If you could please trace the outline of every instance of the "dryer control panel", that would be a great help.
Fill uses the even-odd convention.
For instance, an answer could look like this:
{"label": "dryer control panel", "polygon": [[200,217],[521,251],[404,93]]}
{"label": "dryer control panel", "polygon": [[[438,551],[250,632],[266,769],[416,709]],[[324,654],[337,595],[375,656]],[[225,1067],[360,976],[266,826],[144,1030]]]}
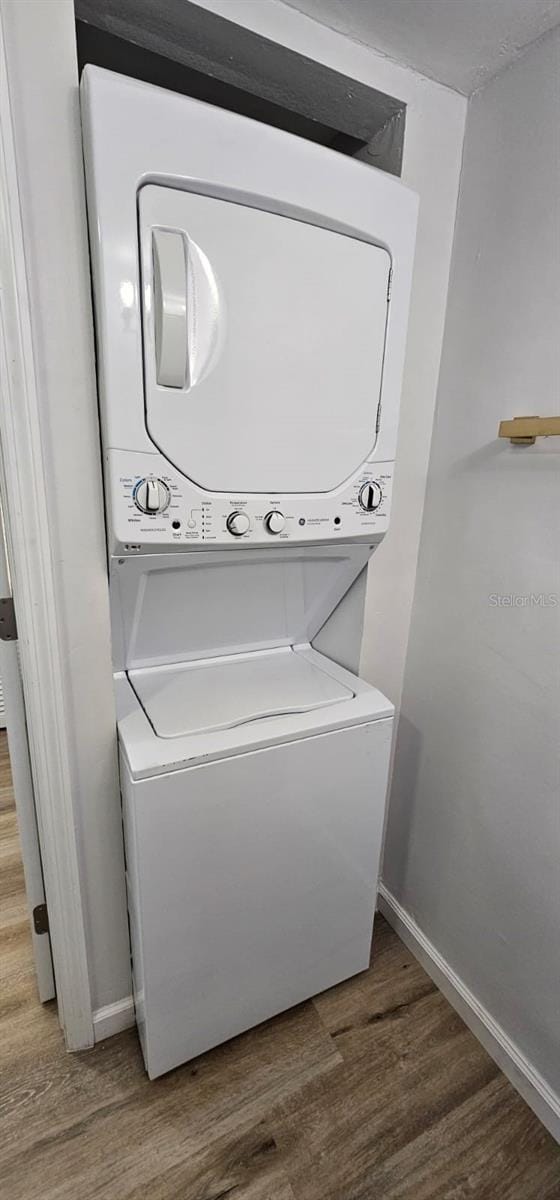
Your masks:
{"label": "dryer control panel", "polygon": [[109,450],[106,467],[110,482],[111,505],[110,524],[115,537],[112,553],[138,553],[207,548],[213,544],[222,548],[244,545],[301,544],[316,542],[380,541],[388,527],[392,487],[393,463],[370,461],[351,479],[333,492],[310,494],[234,494],[205,491],[183,476],[162,455]]}

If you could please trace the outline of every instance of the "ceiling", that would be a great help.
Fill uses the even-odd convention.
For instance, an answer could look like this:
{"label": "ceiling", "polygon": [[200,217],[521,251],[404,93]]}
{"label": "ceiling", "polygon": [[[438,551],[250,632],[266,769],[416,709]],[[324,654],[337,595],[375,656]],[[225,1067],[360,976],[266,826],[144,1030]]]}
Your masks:
{"label": "ceiling", "polygon": [[482,86],[488,79],[517,58],[530,43],[560,23],[560,0],[281,0],[287,4],[329,27],[373,48],[467,95]]}

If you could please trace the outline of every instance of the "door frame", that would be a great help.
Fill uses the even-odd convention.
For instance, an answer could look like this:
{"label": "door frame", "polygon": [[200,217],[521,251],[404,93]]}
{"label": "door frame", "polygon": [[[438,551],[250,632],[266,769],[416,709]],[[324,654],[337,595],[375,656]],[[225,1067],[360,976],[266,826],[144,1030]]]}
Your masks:
{"label": "door frame", "polygon": [[80,862],[72,784],[72,764],[67,715],[71,705],[56,588],[49,514],[49,486],[41,438],[41,408],[20,198],[12,108],[4,32],[4,4],[0,10],[0,372],[0,438],[1,452],[0,491],[5,523],[8,559],[16,608],[25,703],[60,1020],[68,1049],[82,1049],[94,1044],[93,1023],[83,904],[80,883]]}
{"label": "door frame", "polygon": [[[17,637],[17,632],[10,631],[10,637],[4,636],[0,646],[0,663],[6,714],[6,729],[10,766],[27,903],[29,913],[36,980],[40,1002],[51,1000],[56,996],[51,946],[48,928],[38,931],[36,917],[46,906],[46,901],[34,794]],[[0,512],[0,594],[4,599],[13,596],[9,575],[3,526]]]}

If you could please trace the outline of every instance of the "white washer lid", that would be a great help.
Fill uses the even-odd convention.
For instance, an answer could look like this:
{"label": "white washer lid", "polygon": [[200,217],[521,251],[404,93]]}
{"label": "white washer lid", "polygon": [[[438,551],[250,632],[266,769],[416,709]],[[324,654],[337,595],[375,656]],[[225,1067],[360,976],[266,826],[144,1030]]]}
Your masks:
{"label": "white washer lid", "polygon": [[304,712],[352,699],[355,693],[338,680],[303,657],[290,647],[177,664],[132,670],[127,675],[157,737],[169,738],[230,728],[266,717],[287,713]]}
{"label": "white washer lid", "polygon": [[111,599],[114,660],[117,670],[132,670],[220,658],[311,642],[366,564],[372,550],[372,546],[339,544],[295,547],[287,545],[255,549],[237,545],[232,548],[145,554],[111,561]]}

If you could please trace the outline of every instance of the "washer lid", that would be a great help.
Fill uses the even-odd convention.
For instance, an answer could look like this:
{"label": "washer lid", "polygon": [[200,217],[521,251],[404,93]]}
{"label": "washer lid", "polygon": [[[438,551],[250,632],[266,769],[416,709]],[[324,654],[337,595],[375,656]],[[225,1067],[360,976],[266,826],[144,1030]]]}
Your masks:
{"label": "washer lid", "polygon": [[271,716],[308,711],[353,698],[354,693],[338,680],[290,648],[282,648],[273,650],[129,671],[128,678],[157,736],[171,738],[226,729]]}
{"label": "washer lid", "polygon": [[331,546],[246,548],[149,555],[111,560],[111,600],[114,661],[118,670],[141,669],[260,651],[312,641],[372,555],[370,545],[339,545]]}
{"label": "washer lid", "polygon": [[138,194],[142,276],[146,427],[152,441],[175,467],[205,490],[234,493],[317,493],[335,489],[365,463],[376,442],[388,306],[389,252],[369,242],[286,215],[168,187],[145,185]]}

